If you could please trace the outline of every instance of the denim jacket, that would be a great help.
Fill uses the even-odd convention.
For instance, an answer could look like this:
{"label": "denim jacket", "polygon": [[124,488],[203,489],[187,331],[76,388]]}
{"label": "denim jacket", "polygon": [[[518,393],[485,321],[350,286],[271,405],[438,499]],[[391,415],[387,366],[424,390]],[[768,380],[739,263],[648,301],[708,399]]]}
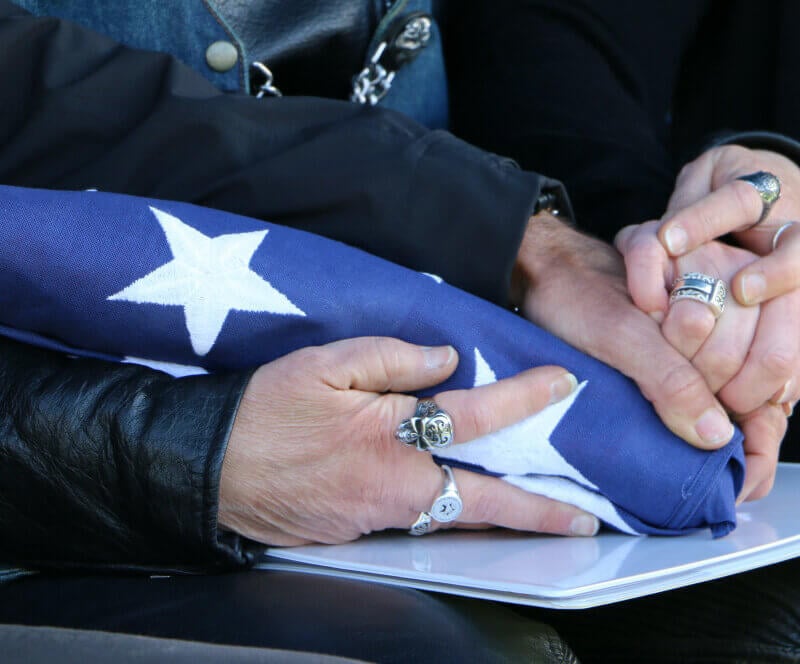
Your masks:
{"label": "denim jacket", "polygon": [[[13,0],[16,4],[36,15],[51,16],[73,21],[131,47],[171,54],[208,78],[216,87],[227,92],[258,93],[260,83],[252,63],[260,63],[274,73],[273,86],[284,93],[339,98],[348,97],[355,78],[369,63],[388,27],[418,11],[434,16],[436,0],[338,0],[334,2],[312,3],[290,0],[279,2],[264,0],[172,0],[167,3],[156,0],[135,0],[112,2],[100,0]],[[435,21],[431,23],[429,40],[416,58],[398,69],[388,93],[380,102],[382,106],[400,111],[432,129],[447,127],[447,89],[439,29]],[[281,27],[273,32],[269,26],[279,21]]]}

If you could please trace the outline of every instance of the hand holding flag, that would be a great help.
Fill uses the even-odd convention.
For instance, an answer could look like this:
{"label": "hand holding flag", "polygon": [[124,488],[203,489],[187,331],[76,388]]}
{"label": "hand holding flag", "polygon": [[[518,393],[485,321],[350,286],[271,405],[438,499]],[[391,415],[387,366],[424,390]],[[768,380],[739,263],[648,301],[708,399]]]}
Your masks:
{"label": "hand holding flag", "polygon": [[570,398],[501,431],[443,451],[440,456],[449,463],[499,477],[525,489],[582,507],[623,532],[672,534],[710,525],[716,534],[728,532],[735,524],[734,502],[743,477],[741,435],[719,450],[708,452],[691,447],[666,429],[636,386],[618,372],[586,356],[521,318],[440,282],[431,276],[415,273],[340,244],[291,229],[184,204],[89,192],[51,192],[1,187],[2,232],[0,321],[7,335],[74,353],[120,360],[140,358],[167,363],[181,371],[212,371],[257,366],[301,348],[359,336],[387,336],[426,346],[452,344],[459,352],[461,364],[440,390],[472,387],[515,375],[534,366],[560,364],[577,376],[580,385]]}
{"label": "hand holding flag", "polygon": [[[370,337],[344,340],[317,347],[301,349],[257,369],[246,391],[230,438],[222,469],[218,523],[255,540],[275,545],[295,545],[310,542],[338,543],[353,540],[366,533],[391,528],[407,529],[422,511],[427,511],[442,488],[442,475],[428,455],[400,445],[392,435],[399,420],[413,412],[416,399],[401,392],[429,389],[448,378],[459,362],[452,347],[424,348],[389,338]],[[540,366],[484,388],[441,392],[434,397],[457,423],[455,444],[489,434],[537,412],[574,388],[563,369]],[[456,478],[465,506],[455,526],[497,525],[516,529],[572,535],[593,535],[599,525],[595,518],[576,508],[527,492],[493,477],[456,469]]]}

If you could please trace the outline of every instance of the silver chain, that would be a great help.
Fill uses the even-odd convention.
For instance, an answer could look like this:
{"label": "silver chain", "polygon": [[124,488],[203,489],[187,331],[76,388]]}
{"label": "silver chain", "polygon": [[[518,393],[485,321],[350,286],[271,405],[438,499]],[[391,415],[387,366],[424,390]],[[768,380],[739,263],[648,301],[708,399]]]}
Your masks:
{"label": "silver chain", "polygon": [[375,105],[388,94],[395,76],[396,72],[386,70],[379,62],[387,46],[387,42],[381,42],[372,57],[369,64],[362,70],[354,80],[351,96],[351,101],[362,104]]}
{"label": "silver chain", "polygon": [[259,86],[256,98],[262,98],[267,95],[275,97],[281,97],[283,96],[280,90],[273,84],[274,78],[273,74],[267,66],[260,62],[257,61],[252,63],[251,67],[257,70],[264,78],[264,82]]}

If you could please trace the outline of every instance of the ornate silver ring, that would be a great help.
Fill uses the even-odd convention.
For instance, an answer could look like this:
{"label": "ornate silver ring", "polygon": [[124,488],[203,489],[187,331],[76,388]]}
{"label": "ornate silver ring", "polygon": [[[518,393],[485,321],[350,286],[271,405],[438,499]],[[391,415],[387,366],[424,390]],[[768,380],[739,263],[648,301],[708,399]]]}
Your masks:
{"label": "ornate silver ring", "polygon": [[670,305],[681,299],[692,299],[707,305],[716,319],[720,317],[724,311],[728,289],[725,281],[697,272],[691,272],[683,275],[674,281],[670,297]]}
{"label": "ornate silver ring", "polygon": [[410,535],[419,536],[426,534],[430,529],[433,520],[442,523],[452,522],[459,517],[463,509],[463,503],[451,468],[446,465],[441,465],[444,476],[444,485],[440,495],[436,498],[428,511],[421,512],[408,531]]}
{"label": "ornate silver ring", "polygon": [[451,417],[432,400],[420,400],[417,405],[415,415],[402,421],[395,432],[395,437],[408,446],[414,446],[421,451],[430,451],[434,449],[441,449],[450,445],[453,441],[454,429]]}
{"label": "ornate silver ring", "polygon": [[771,173],[764,171],[759,171],[754,173],[738,177],[737,179],[747,182],[755,188],[762,200],[762,212],[760,218],[748,228],[752,228],[762,222],[768,215],[772,206],[777,202],[781,194],[781,186],[779,178]]}

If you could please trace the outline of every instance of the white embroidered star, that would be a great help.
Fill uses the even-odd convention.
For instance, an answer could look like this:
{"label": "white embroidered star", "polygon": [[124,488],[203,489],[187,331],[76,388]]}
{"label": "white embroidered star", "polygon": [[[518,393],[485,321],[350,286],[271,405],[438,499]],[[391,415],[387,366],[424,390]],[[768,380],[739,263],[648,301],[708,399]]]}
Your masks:
{"label": "white embroidered star", "polygon": [[[436,455],[444,458],[471,463],[502,474],[504,480],[527,491],[578,506],[624,532],[636,534],[635,530],[621,517],[612,503],[598,491],[598,487],[586,478],[578,469],[568,462],[551,443],[551,437],[588,382],[584,380],[570,396],[519,422],[489,435],[444,450]],[[476,347],[474,351],[475,367],[474,387],[496,383],[496,374]]]}
{"label": "white embroidered star", "polygon": [[267,230],[209,237],[189,226],[173,215],[151,207],[165,235],[174,258],[107,299],[128,301],[140,304],[155,304],[183,307],[188,332],[193,350],[199,356],[205,356],[214,345],[231,310],[305,316],[304,312],[249,267],[250,260],[267,234]]}
{"label": "white embroidered star", "polygon": [[[540,412],[501,430],[438,453],[442,457],[480,465],[495,472],[512,475],[543,474],[569,478],[584,486],[595,488],[593,484],[565,459],[551,443],[550,438],[587,383],[583,381],[566,399],[549,406]],[[475,373],[474,386],[478,387],[496,382],[496,375],[477,348],[474,349]]]}

